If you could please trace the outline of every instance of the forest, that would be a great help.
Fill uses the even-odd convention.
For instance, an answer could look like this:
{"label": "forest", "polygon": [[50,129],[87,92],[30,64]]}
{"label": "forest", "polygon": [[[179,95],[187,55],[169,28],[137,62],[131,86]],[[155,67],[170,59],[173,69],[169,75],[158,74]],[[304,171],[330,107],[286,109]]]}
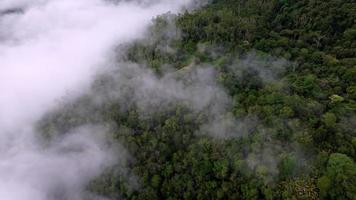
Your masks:
{"label": "forest", "polygon": [[87,190],[109,199],[200,199],[297,199],[325,199],[356,200],[356,2],[351,0],[213,0],[201,8],[191,9],[179,14],[166,13],[153,19],[145,37],[121,46],[114,56],[113,68],[99,75],[87,93],[55,109],[44,117],[37,126],[45,140],[52,140],[75,127],[87,124],[99,124],[106,127],[110,135],[108,145],[118,148],[126,157],[89,183]]}

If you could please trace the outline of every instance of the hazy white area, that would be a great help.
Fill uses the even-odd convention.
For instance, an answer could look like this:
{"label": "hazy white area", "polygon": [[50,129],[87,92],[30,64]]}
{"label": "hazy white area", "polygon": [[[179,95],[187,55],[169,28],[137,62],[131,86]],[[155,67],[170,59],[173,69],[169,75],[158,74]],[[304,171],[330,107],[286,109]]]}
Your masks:
{"label": "hazy white area", "polygon": [[118,44],[143,36],[145,30],[153,17],[169,11],[176,12],[182,7],[189,4],[189,0],[174,1],[170,0],[134,1],[76,0],[0,0],[0,161],[0,199],[9,200],[37,200],[66,199],[70,200],[83,199],[83,190],[90,178],[99,174],[106,166],[115,162],[111,156],[111,150],[105,148],[105,129],[98,127],[81,127],[45,148],[40,145],[33,129],[34,123],[47,111],[56,105],[57,101],[69,92],[79,94],[90,84],[93,76],[98,69],[105,64],[112,48]]}

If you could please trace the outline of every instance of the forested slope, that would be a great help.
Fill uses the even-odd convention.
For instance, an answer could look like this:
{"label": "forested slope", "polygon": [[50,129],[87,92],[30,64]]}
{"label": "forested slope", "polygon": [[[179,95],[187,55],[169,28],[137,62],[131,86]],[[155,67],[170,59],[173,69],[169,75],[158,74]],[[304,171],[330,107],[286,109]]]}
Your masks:
{"label": "forested slope", "polygon": [[117,67],[99,77],[88,94],[50,113],[38,126],[47,138],[56,137],[56,134],[87,123],[107,125],[113,135],[112,142],[122,145],[130,156],[128,160],[115,166],[89,185],[88,189],[109,198],[140,199],[356,199],[356,24],[356,3],[352,0],[274,0],[270,1],[248,0],[215,0],[200,9],[183,13],[177,16],[168,13],[155,19],[146,37],[124,47],[125,51],[116,53]]}

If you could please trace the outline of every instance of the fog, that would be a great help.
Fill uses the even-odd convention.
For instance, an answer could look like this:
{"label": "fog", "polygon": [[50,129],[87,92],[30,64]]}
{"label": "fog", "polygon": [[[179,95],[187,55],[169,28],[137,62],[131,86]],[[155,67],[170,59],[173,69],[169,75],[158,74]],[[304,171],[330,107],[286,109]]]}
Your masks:
{"label": "fog", "polygon": [[0,89],[1,93],[0,104],[0,198],[10,200],[21,200],[34,199],[38,200],[53,199],[84,199],[86,185],[90,179],[98,175],[109,165],[115,162],[112,157],[112,153],[125,155],[124,151],[112,150],[107,144],[105,127],[91,125],[80,127],[53,142],[44,146],[34,128],[35,123],[49,110],[56,106],[58,100],[69,94],[79,96],[87,89],[96,73],[101,67],[106,65],[107,59],[114,47],[121,43],[125,43],[143,36],[147,27],[154,16],[170,11],[174,13],[190,3],[190,0],[178,1],[163,0],[159,1],[120,1],[86,0],[1,0],[0,4]]}

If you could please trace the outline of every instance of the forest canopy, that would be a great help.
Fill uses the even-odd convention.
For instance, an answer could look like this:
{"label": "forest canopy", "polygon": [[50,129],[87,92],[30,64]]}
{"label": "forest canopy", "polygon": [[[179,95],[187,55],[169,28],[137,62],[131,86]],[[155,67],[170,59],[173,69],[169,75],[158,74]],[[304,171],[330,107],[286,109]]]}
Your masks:
{"label": "forest canopy", "polygon": [[48,114],[37,127],[47,139],[55,138],[58,134],[88,123],[100,123],[108,126],[113,138],[112,143],[122,145],[131,157],[127,162],[115,165],[88,185],[88,190],[110,199],[315,199],[356,199],[356,3],[352,0],[273,0],[269,1],[251,0],[214,0],[201,8],[176,15],[169,13],[156,17],[152,23],[146,37],[125,45],[115,56],[115,68],[99,76],[88,93]]}

